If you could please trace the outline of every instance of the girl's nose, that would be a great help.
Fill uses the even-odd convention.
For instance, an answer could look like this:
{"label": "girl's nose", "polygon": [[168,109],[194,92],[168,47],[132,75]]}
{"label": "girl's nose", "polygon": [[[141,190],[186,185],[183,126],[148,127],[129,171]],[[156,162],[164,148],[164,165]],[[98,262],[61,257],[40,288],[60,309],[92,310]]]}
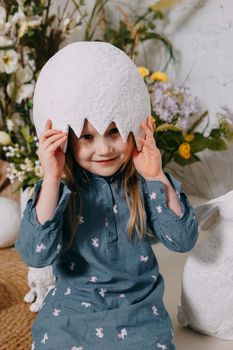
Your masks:
{"label": "girl's nose", "polygon": [[98,155],[106,155],[111,153],[112,149],[111,145],[104,139],[100,138],[98,141],[98,143],[96,145],[96,153],[98,153]]}

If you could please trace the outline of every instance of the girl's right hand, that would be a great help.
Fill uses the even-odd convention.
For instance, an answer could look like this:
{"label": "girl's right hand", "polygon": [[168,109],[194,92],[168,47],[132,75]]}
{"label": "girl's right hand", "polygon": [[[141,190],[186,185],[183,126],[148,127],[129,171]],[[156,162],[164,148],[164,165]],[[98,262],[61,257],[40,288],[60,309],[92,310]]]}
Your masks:
{"label": "girl's right hand", "polygon": [[49,118],[46,122],[44,132],[40,135],[39,142],[39,147],[37,152],[44,173],[44,177],[49,178],[61,178],[63,169],[65,164],[65,155],[60,147],[66,141],[68,136],[66,132],[63,132],[59,130],[52,129],[52,122]]}

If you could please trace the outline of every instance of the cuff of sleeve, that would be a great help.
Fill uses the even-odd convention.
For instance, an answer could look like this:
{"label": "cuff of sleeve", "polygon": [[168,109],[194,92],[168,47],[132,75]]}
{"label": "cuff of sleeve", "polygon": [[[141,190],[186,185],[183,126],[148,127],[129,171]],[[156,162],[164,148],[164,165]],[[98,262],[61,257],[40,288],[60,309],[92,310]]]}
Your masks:
{"label": "cuff of sleeve", "polygon": [[[162,181],[156,180],[157,181],[149,180],[145,180],[144,178],[144,180],[146,187],[146,191],[145,191],[150,202],[151,201],[155,200],[158,204],[160,204],[169,209],[167,206],[167,199],[165,189],[165,187]],[[181,208],[183,213],[179,216],[177,216],[174,212],[174,216],[175,214],[177,220],[178,220],[182,219],[185,212],[185,205],[183,201],[183,196],[186,196],[185,195],[182,191],[182,186],[181,182],[177,180],[174,176],[167,172],[165,172],[165,174],[169,181],[172,185],[180,201]],[[181,195],[182,192],[182,197]]]}
{"label": "cuff of sleeve", "polygon": [[51,225],[51,221],[55,223],[60,216],[64,211],[66,207],[71,194],[71,192],[67,186],[62,182],[61,182],[59,190],[59,200],[56,208],[52,217],[48,220],[42,224],[39,223],[37,219],[35,206],[42,184],[43,180],[38,180],[34,185],[34,194],[33,198],[29,199],[26,209],[30,211],[31,213],[32,222],[33,222],[35,226],[39,226],[40,228],[44,228],[50,225]]}

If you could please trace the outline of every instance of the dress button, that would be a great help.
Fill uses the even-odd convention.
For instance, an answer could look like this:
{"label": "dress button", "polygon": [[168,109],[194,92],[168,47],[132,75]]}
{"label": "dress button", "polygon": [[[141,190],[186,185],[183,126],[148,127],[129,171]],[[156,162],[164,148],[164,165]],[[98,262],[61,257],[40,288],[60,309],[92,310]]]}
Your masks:
{"label": "dress button", "polygon": [[161,193],[164,193],[164,189],[162,187],[160,190]]}
{"label": "dress button", "polygon": [[102,188],[104,189],[108,186],[105,184],[106,183],[102,184]]}

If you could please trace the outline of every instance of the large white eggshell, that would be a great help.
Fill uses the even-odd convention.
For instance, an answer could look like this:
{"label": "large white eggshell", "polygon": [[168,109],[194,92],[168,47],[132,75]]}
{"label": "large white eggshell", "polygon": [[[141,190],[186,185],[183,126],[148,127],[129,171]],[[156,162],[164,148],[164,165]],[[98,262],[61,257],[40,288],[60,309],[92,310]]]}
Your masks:
{"label": "large white eggshell", "polygon": [[[144,132],[141,128],[141,121],[146,121],[146,119],[151,113],[151,107],[149,94],[145,82],[139,73],[135,64],[123,51],[108,43],[104,42],[93,42],[83,41],[70,44],[60,50],[45,64],[40,73],[36,84],[33,101],[33,118],[38,137],[43,132],[46,121],[49,117],[52,121],[54,129],[67,130],[67,125],[71,126],[78,138],[82,131],[85,118],[92,124],[102,136],[111,122],[115,122],[117,127],[124,142],[126,142],[129,133],[132,131],[134,135],[144,137]],[[136,140],[139,150],[140,146]]]}

